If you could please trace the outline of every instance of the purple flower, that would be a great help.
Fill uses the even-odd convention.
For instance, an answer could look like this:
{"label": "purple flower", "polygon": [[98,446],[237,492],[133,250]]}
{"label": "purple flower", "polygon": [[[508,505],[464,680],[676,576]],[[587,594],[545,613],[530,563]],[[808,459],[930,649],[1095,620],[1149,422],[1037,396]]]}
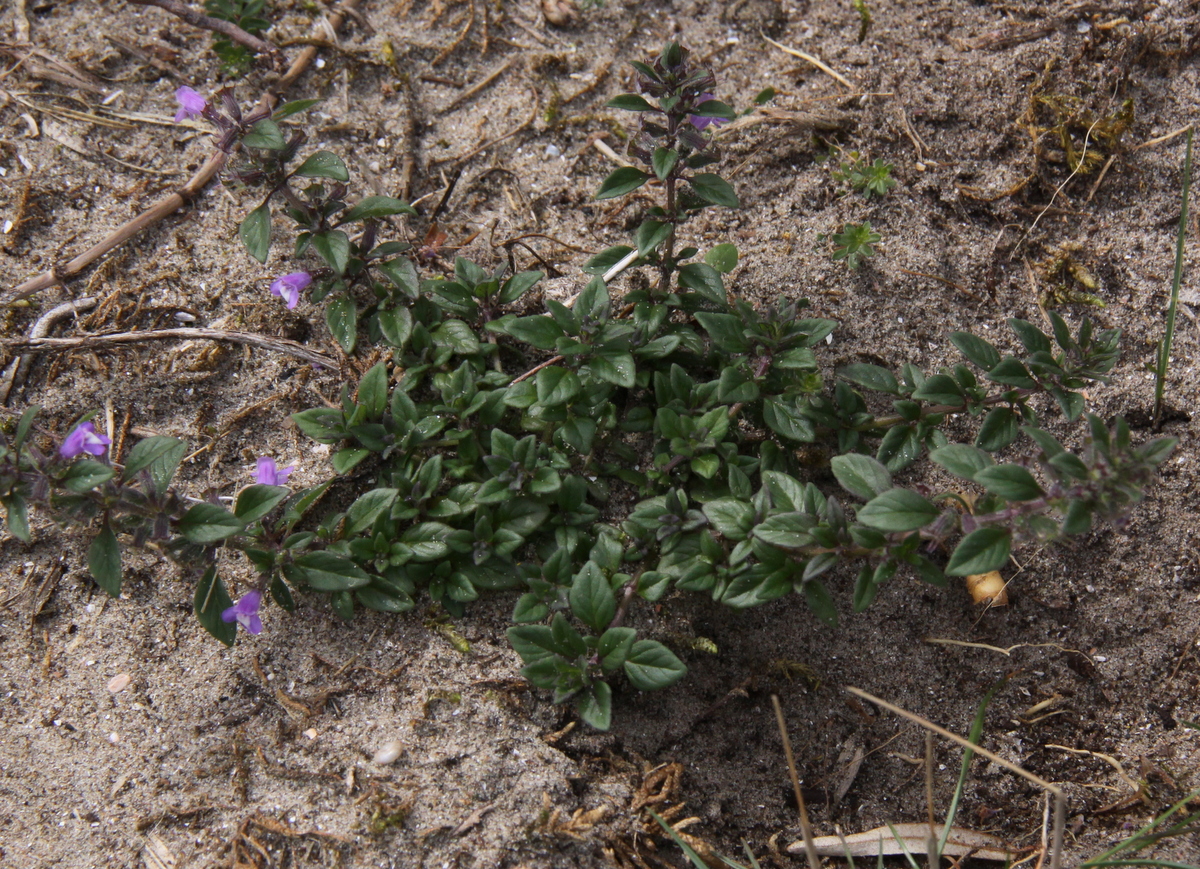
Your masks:
{"label": "purple flower", "polygon": [[[726,123],[726,119],[722,118],[689,114],[689,122],[698,130],[702,130],[711,124],[717,126]],[[699,105],[714,98],[711,93],[701,93],[696,99],[696,104]]]}
{"label": "purple flower", "polygon": [[74,458],[82,453],[87,453],[94,456],[102,456],[112,441],[107,437],[96,433],[93,423],[89,421],[79,425],[69,433],[59,450],[61,456],[65,458]]}
{"label": "purple flower", "polygon": [[270,285],[270,292],[274,295],[278,296],[286,302],[286,307],[290,310],[295,308],[299,299],[299,293],[312,283],[312,277],[306,272],[296,272],[278,278]]}
{"label": "purple flower", "polygon": [[294,466],[289,466],[282,468],[278,468],[275,460],[269,457],[261,457],[257,459],[256,480],[257,484],[276,486],[284,486],[288,476],[294,471]]}
{"label": "purple flower", "polygon": [[263,598],[262,591],[253,590],[248,592],[238,601],[233,606],[226,609],[221,613],[222,620],[227,623],[237,622],[249,633],[255,635],[261,633],[263,626],[258,613]]}
{"label": "purple flower", "polygon": [[174,118],[175,123],[179,123],[186,118],[199,117],[207,109],[208,104],[200,94],[190,87],[184,86],[177,90],[175,96],[180,108]]}

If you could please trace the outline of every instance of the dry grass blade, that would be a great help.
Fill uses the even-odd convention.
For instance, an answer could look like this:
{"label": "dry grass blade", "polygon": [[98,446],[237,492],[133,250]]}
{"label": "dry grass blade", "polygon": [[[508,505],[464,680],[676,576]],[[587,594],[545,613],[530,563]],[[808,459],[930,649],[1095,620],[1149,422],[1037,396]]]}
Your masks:
{"label": "dry grass blade", "polygon": [[818,58],[805,52],[781,44],[762,34],[765,41],[785,52],[808,62],[840,83],[852,92],[855,88],[850,81],[835,71]]}
{"label": "dry grass blade", "polygon": [[847,687],[846,690],[858,697],[862,698],[917,724],[966,748],[1017,774],[1053,795],[1055,799],[1054,825],[1050,864],[1051,869],[1060,869],[1065,825],[1066,804],[1065,795],[1061,788],[984,748],[915,714],[854,687]]}
{"label": "dry grass blade", "polygon": [[[847,836],[823,836],[812,840],[818,856],[839,857],[848,854],[853,857],[873,857],[881,853],[886,856],[929,853],[930,838],[936,839],[942,832],[940,824],[909,823],[879,827],[872,830]],[[1011,860],[1013,853],[1003,841],[987,834],[956,827],[951,829],[947,844],[941,851],[944,856],[959,857],[970,856],[977,859],[1001,861]],[[786,849],[791,853],[801,853],[805,843],[795,842]]]}
{"label": "dry grass blade", "polygon": [[777,695],[772,695],[772,702],[784,747],[790,776],[800,816],[801,829],[803,838],[797,845],[805,851],[810,869],[820,869],[820,862],[815,847],[806,807],[797,772],[792,748],[780,702]]}

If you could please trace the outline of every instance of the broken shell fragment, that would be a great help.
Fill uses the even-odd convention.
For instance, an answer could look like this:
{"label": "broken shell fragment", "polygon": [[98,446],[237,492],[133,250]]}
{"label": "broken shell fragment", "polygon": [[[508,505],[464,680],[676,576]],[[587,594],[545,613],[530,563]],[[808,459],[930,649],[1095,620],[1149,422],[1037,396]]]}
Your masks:
{"label": "broken shell fragment", "polygon": [[380,750],[376,752],[372,759],[375,764],[384,765],[388,765],[394,762],[399,758],[403,751],[403,744],[398,740],[394,740],[384,745]]}
{"label": "broken shell fragment", "polygon": [[970,575],[966,577],[966,586],[974,602],[978,604],[988,604],[992,606],[1004,606],[1009,603],[1006,590],[1006,582],[998,571],[991,571],[984,574]]}

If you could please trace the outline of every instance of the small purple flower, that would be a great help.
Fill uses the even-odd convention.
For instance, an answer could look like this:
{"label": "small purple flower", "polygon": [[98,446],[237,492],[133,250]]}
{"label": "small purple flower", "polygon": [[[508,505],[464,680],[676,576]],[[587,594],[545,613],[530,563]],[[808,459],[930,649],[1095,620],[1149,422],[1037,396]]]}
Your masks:
{"label": "small purple flower", "polygon": [[269,457],[261,457],[257,459],[256,480],[257,484],[276,486],[286,486],[287,477],[294,471],[294,466],[289,466],[282,468],[278,468],[275,460]]}
{"label": "small purple flower", "polygon": [[[689,122],[698,130],[702,130],[711,125],[717,126],[726,123],[726,119],[722,118],[689,114]],[[699,105],[714,98],[712,93],[701,93],[696,99],[696,104]]]}
{"label": "small purple flower", "polygon": [[93,423],[89,421],[81,424],[71,431],[65,439],[59,450],[61,456],[65,458],[74,458],[84,452],[94,456],[102,456],[112,441],[107,437],[96,433]]}
{"label": "small purple flower", "polygon": [[186,118],[199,117],[207,109],[208,105],[204,98],[192,88],[184,86],[177,90],[175,96],[180,108],[174,118],[175,123],[179,123]]}
{"label": "small purple flower", "polygon": [[222,622],[231,623],[235,621],[251,634],[257,635],[264,629],[258,612],[263,598],[262,592],[257,590],[251,590],[232,606],[224,610],[221,614]]}
{"label": "small purple flower", "polygon": [[300,292],[308,287],[312,282],[312,277],[306,272],[296,272],[278,278],[270,285],[270,292],[284,300],[288,309],[294,309],[298,302]]}

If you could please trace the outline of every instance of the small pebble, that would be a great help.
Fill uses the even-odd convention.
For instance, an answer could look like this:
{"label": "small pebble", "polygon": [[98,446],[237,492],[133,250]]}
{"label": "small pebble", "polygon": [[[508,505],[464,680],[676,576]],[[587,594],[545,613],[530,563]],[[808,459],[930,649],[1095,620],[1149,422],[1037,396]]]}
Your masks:
{"label": "small pebble", "polygon": [[183,311],[177,311],[173,316],[179,322],[191,323],[196,322],[197,318],[190,313]]}
{"label": "small pebble", "polygon": [[107,687],[110,692],[115,694],[121,692],[127,688],[131,682],[131,676],[127,673],[122,673],[115,676],[107,683]]}
{"label": "small pebble", "polygon": [[305,736],[311,740],[315,740],[317,738],[318,734],[317,730],[313,728],[309,728],[303,732]]}
{"label": "small pebble", "polygon": [[561,156],[561,150],[558,146],[551,144],[546,146],[545,152],[545,156],[549,158],[556,158]]}
{"label": "small pebble", "polygon": [[113,732],[108,735],[108,741],[114,745],[120,743],[120,736],[117,732]]}
{"label": "small pebble", "polygon": [[380,765],[388,765],[396,761],[401,756],[403,749],[403,744],[398,740],[394,740],[383,746],[372,758],[373,762]]}

